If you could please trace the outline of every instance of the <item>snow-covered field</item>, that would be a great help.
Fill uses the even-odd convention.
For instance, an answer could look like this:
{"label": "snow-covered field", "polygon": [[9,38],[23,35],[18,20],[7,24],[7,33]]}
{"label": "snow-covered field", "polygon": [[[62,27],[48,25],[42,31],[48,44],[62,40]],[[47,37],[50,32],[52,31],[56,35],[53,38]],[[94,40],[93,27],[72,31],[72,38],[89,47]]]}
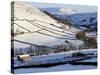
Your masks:
{"label": "snow-covered field", "polygon": [[[17,32],[23,31],[25,34],[15,36],[14,39],[15,39],[31,43],[39,45],[46,45],[50,46],[57,45],[65,43],[65,41],[66,39],[70,41],[74,41],[77,43],[75,43],[76,45],[79,41],[81,45],[82,41],[78,40],[74,40],[76,39],[75,37],[75,33],[80,30],[73,27],[69,28],[71,27],[68,25],[62,24],[64,23],[59,22],[56,20],[52,18],[38,9],[33,7],[30,5],[26,3],[16,2],[15,1],[14,8],[14,13],[15,15],[13,19],[14,19],[14,34],[17,30]],[[23,47],[20,43],[14,42],[14,45],[16,46],[13,46],[18,48],[19,47]],[[53,44],[50,44],[51,43]]]}
{"label": "snow-covered field", "polygon": [[30,73],[43,72],[49,72],[62,71],[68,71],[79,70],[83,70],[92,69],[96,69],[98,67],[94,66],[90,66],[86,65],[87,66],[83,65],[76,65],[64,64],[65,65],[61,65],[47,68],[32,68],[20,69],[16,69],[14,70],[16,74],[26,73]]}

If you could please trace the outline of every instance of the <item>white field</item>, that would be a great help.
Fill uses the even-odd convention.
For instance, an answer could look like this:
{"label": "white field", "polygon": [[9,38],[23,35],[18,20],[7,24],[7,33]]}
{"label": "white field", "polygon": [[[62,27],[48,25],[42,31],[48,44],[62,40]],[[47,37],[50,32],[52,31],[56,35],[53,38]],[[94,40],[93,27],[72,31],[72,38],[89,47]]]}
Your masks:
{"label": "white field", "polygon": [[[75,34],[78,30],[79,32],[79,30],[73,27],[69,28],[71,27],[68,25],[63,24],[52,18],[38,9],[26,3],[22,2],[15,2],[14,7],[14,25],[13,23],[14,27],[14,32],[18,29],[24,32],[28,32],[28,31],[18,26],[19,25],[31,31],[31,32],[35,32],[33,33],[28,33],[20,35],[15,36],[14,39],[15,39],[31,43],[39,45],[44,45],[51,46],[59,44],[64,44],[65,42],[65,40],[69,40],[70,41],[74,44],[76,45],[78,44],[82,44],[83,42],[79,40],[70,40],[73,39],[77,39],[75,38]],[[19,44],[21,43],[14,42],[15,47],[14,45],[14,47],[18,48],[19,47],[25,47],[28,45],[23,44],[25,45]],[[37,31],[41,32],[42,33],[49,34],[47,35],[51,35],[53,36],[49,36],[38,33]],[[54,36],[56,37],[51,37]],[[62,38],[64,39],[59,39]]]}

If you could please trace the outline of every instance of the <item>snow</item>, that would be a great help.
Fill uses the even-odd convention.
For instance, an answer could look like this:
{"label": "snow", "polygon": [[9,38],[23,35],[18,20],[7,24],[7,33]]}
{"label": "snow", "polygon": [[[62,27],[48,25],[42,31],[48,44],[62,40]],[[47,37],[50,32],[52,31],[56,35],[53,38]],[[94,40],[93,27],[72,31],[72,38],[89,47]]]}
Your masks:
{"label": "snow", "polygon": [[[79,40],[68,40],[71,39],[76,39],[75,34],[78,30],[73,27],[70,29],[68,28],[71,28],[67,25],[63,24],[59,22],[59,23],[56,22],[58,21],[54,19],[49,16],[38,9],[32,6],[27,4],[28,3],[16,2],[15,3],[14,11],[15,17],[19,18],[18,19],[20,20],[18,20],[14,18],[15,19],[14,22],[15,23],[14,26],[14,32],[18,29],[25,32],[29,32],[17,26],[16,24],[18,24],[23,27],[31,31],[31,32],[35,32],[33,33],[29,33],[15,36],[14,39],[15,39],[31,43],[39,45],[43,45],[53,47],[51,46],[65,44],[65,40],[67,40],[71,43],[76,46],[82,45],[83,43],[83,41]],[[17,48],[22,48],[29,47],[29,45],[22,44],[17,42],[14,42],[14,47]],[[57,38],[45,35],[38,33],[37,32],[39,29],[39,32],[44,33],[51,35],[58,37]],[[63,25],[66,30],[60,28],[58,27],[62,27]],[[32,22],[30,23],[26,20],[32,20]],[[92,36],[92,34],[87,34],[87,36]],[[58,39],[60,38],[66,38],[64,39]],[[38,26],[40,27],[35,27]],[[95,36],[94,34],[93,36]],[[54,25],[51,25],[52,24]],[[35,25],[37,26],[34,26]]]}
{"label": "snow", "polygon": [[92,53],[96,55],[97,53],[97,49],[85,49],[78,51],[81,53],[87,54]]}
{"label": "snow", "polygon": [[95,32],[89,32],[91,33],[86,33],[86,36],[89,37],[93,37],[97,38],[97,33]]}
{"label": "snow", "polygon": [[97,62],[97,58],[91,58],[93,59],[89,59],[80,61],[81,62]]}
{"label": "snow", "polygon": [[[71,22],[76,25],[81,25],[88,24],[92,24],[96,22],[98,20],[96,19],[91,22],[90,21],[91,18],[94,17],[92,18],[97,18],[97,13],[95,12],[89,13],[91,12],[86,12],[88,13],[80,13],[76,14],[78,13],[67,16],[65,17],[69,17],[67,19]],[[85,20],[87,21],[84,21]],[[85,22],[82,22],[83,21]]]}
{"label": "snow", "polygon": [[[24,3],[20,2],[15,2],[14,7],[14,30],[15,32],[18,28],[21,31],[25,32],[29,32],[28,31],[22,28],[21,28],[17,26],[19,25],[29,30],[32,32],[35,32],[33,33],[29,33],[15,36],[14,39],[20,40],[31,43],[39,45],[45,45],[52,46],[58,44],[58,43],[63,44],[64,44],[66,39],[68,38],[69,39],[77,39],[75,38],[75,34],[78,30],[79,32],[79,30],[73,27],[72,26],[69,30],[69,25],[67,25],[63,24],[52,18],[38,9],[28,4],[23,2]],[[19,48],[27,46],[25,44],[23,45],[16,42],[14,42],[14,47]],[[41,34],[36,31],[42,32],[40,33],[44,33],[46,34],[56,36],[54,37],[53,37]],[[61,29],[62,26],[63,28],[63,25],[65,29]],[[64,38],[65,39],[60,39],[60,38]],[[16,25],[17,23],[18,25]],[[79,41],[78,39],[77,41]]]}
{"label": "snow", "polygon": [[76,66],[68,64],[63,64],[65,65],[61,65],[47,68],[35,68],[21,69],[16,69],[15,72],[16,74],[27,73],[31,73],[44,72],[49,72],[62,71],[68,71],[77,70],[81,70],[92,69],[96,69],[98,67],[94,66],[89,66],[85,65],[87,66],[79,65]]}

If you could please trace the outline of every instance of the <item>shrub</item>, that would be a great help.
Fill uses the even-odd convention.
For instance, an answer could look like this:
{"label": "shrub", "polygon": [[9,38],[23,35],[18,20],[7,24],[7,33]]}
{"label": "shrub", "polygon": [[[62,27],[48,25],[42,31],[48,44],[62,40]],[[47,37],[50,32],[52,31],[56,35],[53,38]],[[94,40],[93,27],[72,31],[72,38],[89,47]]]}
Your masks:
{"label": "shrub", "polygon": [[86,36],[85,32],[83,31],[79,31],[81,32],[76,33],[76,38],[80,40],[84,40]]}
{"label": "shrub", "polygon": [[90,48],[97,48],[97,40],[95,38],[91,37],[89,38],[88,38],[85,40],[84,41],[85,46],[89,47]]}

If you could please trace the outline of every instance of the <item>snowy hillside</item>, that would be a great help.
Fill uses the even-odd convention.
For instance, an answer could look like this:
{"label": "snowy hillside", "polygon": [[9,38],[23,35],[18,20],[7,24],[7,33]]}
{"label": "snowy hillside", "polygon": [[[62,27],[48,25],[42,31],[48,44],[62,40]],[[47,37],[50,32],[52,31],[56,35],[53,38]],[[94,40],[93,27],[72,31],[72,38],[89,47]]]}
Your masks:
{"label": "snowy hillside", "polygon": [[89,27],[94,28],[95,31],[97,28],[97,13],[95,12],[93,13],[81,13],[69,15],[58,15],[56,14],[55,16],[62,19],[66,21],[66,19],[71,22],[74,26],[79,27],[84,27],[89,28],[87,27],[91,28]]}
{"label": "snowy hillside", "polygon": [[[75,37],[75,33],[79,31],[80,30],[73,27],[70,27],[70,25],[66,25],[62,23],[59,22],[51,17],[44,13],[39,9],[35,8],[27,3],[15,2],[14,7],[14,17],[12,17],[12,20],[14,20],[14,23],[11,25],[14,25],[14,34],[20,33],[19,34],[19,35],[15,36],[14,39],[20,40],[31,43],[39,45],[46,45],[51,46],[56,44],[60,44],[65,42],[65,40],[73,40],[77,39]],[[15,47],[19,47],[20,45],[20,47],[23,45],[19,44],[21,43],[15,42]],[[23,35],[20,35],[21,33]]]}
{"label": "snowy hillside", "polygon": [[74,14],[68,16],[68,17],[73,23],[78,25],[91,24],[95,23],[97,20],[97,13],[95,12],[93,13],[86,13]]}
{"label": "snowy hillside", "polygon": [[80,27],[78,28],[83,27],[88,28],[89,27],[90,28],[91,26],[92,30],[98,31],[97,30],[97,12],[95,11],[91,11],[85,12],[87,11],[81,12],[80,13],[77,9],[77,11],[71,9],[59,8],[56,7],[52,8],[41,8],[41,10],[46,11],[50,13],[56,17],[65,21],[67,21],[67,20],[71,23],[76,27]]}

